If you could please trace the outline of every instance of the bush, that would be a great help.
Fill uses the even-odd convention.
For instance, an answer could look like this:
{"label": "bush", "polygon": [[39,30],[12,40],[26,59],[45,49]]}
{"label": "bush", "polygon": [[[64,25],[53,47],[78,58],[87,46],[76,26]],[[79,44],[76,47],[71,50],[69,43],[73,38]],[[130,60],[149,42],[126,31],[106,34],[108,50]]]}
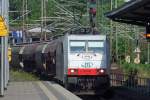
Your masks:
{"label": "bush", "polygon": [[150,64],[139,64],[129,63],[131,64],[127,63],[123,63],[121,66],[124,72],[128,74],[129,74],[129,72],[136,70],[138,71],[138,76],[142,77],[146,77],[150,78]]}
{"label": "bush", "polygon": [[10,71],[10,81],[37,81],[40,79],[38,77],[31,73],[23,72],[25,71],[20,71],[12,69]]}

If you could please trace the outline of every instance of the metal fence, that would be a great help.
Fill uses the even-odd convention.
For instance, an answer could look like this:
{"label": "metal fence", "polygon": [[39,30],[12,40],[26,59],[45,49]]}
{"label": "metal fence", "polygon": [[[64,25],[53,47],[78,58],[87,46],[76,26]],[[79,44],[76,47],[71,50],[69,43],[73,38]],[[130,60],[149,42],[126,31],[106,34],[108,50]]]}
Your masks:
{"label": "metal fence", "polygon": [[150,96],[150,78],[146,78],[138,77],[137,75],[123,74],[115,73],[111,73],[111,78],[110,76],[111,81],[111,85],[113,86],[126,88],[129,89],[135,93],[137,93],[139,95]]}

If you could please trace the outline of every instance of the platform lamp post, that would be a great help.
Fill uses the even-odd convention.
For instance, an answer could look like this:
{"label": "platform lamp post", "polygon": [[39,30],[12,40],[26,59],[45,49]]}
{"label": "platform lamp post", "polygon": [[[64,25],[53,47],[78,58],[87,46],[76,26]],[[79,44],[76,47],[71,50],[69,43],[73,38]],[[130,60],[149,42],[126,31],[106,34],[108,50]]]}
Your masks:
{"label": "platform lamp post", "polygon": [[150,63],[150,43],[148,43],[148,56],[147,59],[149,65]]}
{"label": "platform lamp post", "polygon": [[7,49],[7,44],[6,40],[7,42],[6,38],[8,35],[8,30],[5,23],[4,19],[1,15],[0,17],[0,31],[1,45],[1,58],[0,73],[0,96],[4,96],[4,88],[6,88],[7,82],[7,67],[6,69],[7,65],[6,63],[8,59],[7,58],[7,52],[6,54],[7,50],[6,47]]}

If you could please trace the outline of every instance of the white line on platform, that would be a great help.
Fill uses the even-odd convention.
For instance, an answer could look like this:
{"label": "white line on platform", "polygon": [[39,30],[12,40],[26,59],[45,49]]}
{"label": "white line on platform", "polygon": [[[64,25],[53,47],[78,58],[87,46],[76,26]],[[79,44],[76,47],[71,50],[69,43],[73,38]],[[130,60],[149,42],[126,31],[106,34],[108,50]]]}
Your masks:
{"label": "white line on platform", "polygon": [[37,84],[38,84],[45,94],[49,99],[50,100],[58,100],[53,94],[52,92],[48,90],[46,86],[41,82],[37,82]]}

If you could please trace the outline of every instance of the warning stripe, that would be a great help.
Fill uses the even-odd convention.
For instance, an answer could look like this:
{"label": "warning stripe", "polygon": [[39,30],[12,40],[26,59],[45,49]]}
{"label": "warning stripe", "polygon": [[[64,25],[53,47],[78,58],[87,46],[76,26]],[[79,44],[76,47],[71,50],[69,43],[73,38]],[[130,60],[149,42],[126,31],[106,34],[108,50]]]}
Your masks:
{"label": "warning stripe", "polygon": [[52,92],[48,90],[46,86],[41,82],[37,82],[37,83],[42,90],[49,99],[50,100],[58,100],[53,94]]}

